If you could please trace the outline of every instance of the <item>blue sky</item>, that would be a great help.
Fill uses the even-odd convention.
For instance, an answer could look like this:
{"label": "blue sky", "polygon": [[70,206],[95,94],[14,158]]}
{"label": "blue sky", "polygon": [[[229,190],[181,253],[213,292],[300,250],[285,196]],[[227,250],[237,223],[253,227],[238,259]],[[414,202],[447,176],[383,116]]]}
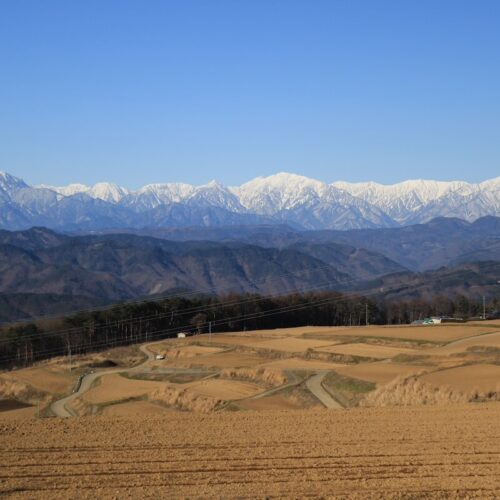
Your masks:
{"label": "blue sky", "polygon": [[427,0],[327,0],[136,1],[120,0],[51,1],[3,0],[0,5],[0,168],[33,183],[61,184],[107,180],[134,188],[150,182],[182,181],[200,184],[215,178],[228,185],[280,171],[291,171],[324,180],[375,181],[390,183],[410,178],[462,179],[475,182],[500,175],[500,3],[496,0],[465,1]]}

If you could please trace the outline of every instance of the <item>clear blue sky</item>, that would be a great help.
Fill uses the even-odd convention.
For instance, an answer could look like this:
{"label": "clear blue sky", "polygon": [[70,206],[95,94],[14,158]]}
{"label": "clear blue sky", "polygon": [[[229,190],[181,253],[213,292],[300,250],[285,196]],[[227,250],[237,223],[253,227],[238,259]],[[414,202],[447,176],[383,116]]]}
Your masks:
{"label": "clear blue sky", "polygon": [[3,0],[0,4],[0,167],[33,183],[94,182],[108,180],[134,188],[150,182],[182,181],[200,184],[214,178],[228,185],[285,170],[329,181],[336,180],[394,182],[409,178],[460,179],[478,181],[500,175],[500,0],[325,0],[136,1],[88,0]]}

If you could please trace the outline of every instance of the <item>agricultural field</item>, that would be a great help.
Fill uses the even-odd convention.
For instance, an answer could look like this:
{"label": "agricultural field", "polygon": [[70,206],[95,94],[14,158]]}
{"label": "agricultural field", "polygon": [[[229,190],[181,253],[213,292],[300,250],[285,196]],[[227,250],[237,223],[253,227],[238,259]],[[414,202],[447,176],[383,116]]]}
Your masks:
{"label": "agricultural field", "polygon": [[[399,405],[421,404],[422,400],[433,401],[439,391],[439,401],[444,403],[449,393],[449,403],[473,401],[485,402],[500,399],[500,324],[483,322],[475,324],[457,324],[428,326],[352,327],[307,327],[224,334],[202,335],[180,339],[167,339],[135,347],[121,348],[73,359],[70,367],[66,358],[59,358],[33,367],[0,373],[0,420],[40,416],[56,416],[161,414],[165,412],[262,411],[270,409],[347,408],[358,406]],[[412,402],[410,396],[417,386],[419,395]],[[155,359],[160,353],[165,359]],[[400,401],[394,394],[402,394]]]}
{"label": "agricultural field", "polygon": [[[39,419],[2,422],[0,426],[0,448],[2,455],[0,495],[17,498],[142,498],[146,497],[205,498],[327,497],[347,498],[497,498],[500,494],[500,403],[466,405],[384,408],[356,408],[345,411],[311,410],[225,412],[205,415],[163,411],[137,416],[129,404],[128,413],[114,413],[76,419]],[[145,402],[135,408],[148,410]]]}
{"label": "agricultural field", "polygon": [[500,493],[500,325],[480,323],[473,325],[439,325],[426,327],[300,328],[197,336],[119,348],[71,359],[59,358],[27,368],[0,373],[0,451],[3,456],[0,495],[35,498],[84,498],[129,496],[206,497],[331,496],[373,498],[432,497],[498,497]]}

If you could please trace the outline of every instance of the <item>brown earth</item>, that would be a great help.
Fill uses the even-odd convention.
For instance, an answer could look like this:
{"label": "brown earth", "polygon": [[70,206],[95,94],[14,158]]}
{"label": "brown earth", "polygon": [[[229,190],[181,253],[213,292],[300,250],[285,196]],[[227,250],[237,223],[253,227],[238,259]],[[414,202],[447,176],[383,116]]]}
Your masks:
{"label": "brown earth", "polygon": [[130,379],[126,378],[118,374],[111,374],[103,376],[99,379],[100,383],[84,394],[83,398],[86,403],[93,404],[100,404],[112,401],[122,400],[127,398],[140,397],[151,393],[164,385],[160,382]]}
{"label": "brown earth", "polygon": [[335,370],[343,367],[347,365],[319,360],[311,360],[292,357],[293,358],[279,359],[274,361],[270,361],[263,364],[261,366],[275,369],[290,370],[308,370],[312,371],[317,370]]}
{"label": "brown earth", "polygon": [[218,379],[208,379],[200,382],[196,382],[189,384],[188,390],[196,394],[224,400],[231,400],[242,399],[257,394],[263,390],[258,385],[248,382]]}
{"label": "brown earth", "polygon": [[[317,381],[330,371],[354,380],[345,389],[356,392],[357,380],[376,383],[378,391],[399,377],[422,376],[422,383],[453,388],[457,391],[482,390],[495,391],[500,363],[500,330],[497,324],[478,323],[457,325],[368,327],[310,327],[196,336],[183,339],[168,339],[140,349],[136,346],[123,347],[74,359],[72,372],[64,357],[32,367],[0,374],[0,398],[41,405],[43,415],[51,401],[71,392],[79,373],[89,373],[91,369],[102,375],[91,389],[80,395],[70,406],[81,415],[110,410],[113,414],[129,414],[129,406],[120,410],[115,403],[120,400],[122,405],[131,405],[130,399],[142,399],[183,411],[215,411],[226,409],[306,408],[321,404],[321,387],[305,383],[310,376]],[[130,378],[106,372],[106,365],[94,365],[111,359],[115,367],[108,371],[125,371],[127,366],[136,365]],[[416,384],[411,391],[405,390],[405,405],[414,393],[418,402],[424,400],[420,384]],[[158,410],[157,405],[144,403],[131,406],[153,414]],[[147,353],[165,352],[168,357],[163,360],[145,359]],[[455,396],[446,390],[430,400],[444,402],[447,394],[455,401]],[[289,383],[299,387],[295,399],[287,392]],[[356,401],[350,405],[361,404],[360,399],[368,396],[355,394],[355,398],[346,397],[345,401]],[[393,400],[382,390],[383,397],[376,399],[385,403]],[[374,363],[375,358],[386,360]],[[458,368],[468,364],[471,368]]]}
{"label": "brown earth", "polygon": [[407,375],[422,372],[427,367],[394,363],[385,363],[377,362],[375,363],[366,363],[351,365],[347,365],[343,367],[339,367],[336,371],[344,375],[372,382],[383,384],[403,375]]}
{"label": "brown earth", "polygon": [[5,373],[1,375],[2,379],[7,380],[18,381],[31,386],[35,389],[44,392],[59,394],[63,394],[69,391],[73,386],[77,377],[74,373],[69,372],[65,367],[58,365],[48,365],[31,368],[28,368]]}
{"label": "brown earth", "polygon": [[317,351],[351,355],[356,356],[375,358],[390,358],[400,354],[419,354],[419,351],[411,349],[387,346],[379,345],[374,345],[359,343],[355,343],[351,344],[345,344],[316,348]]}
{"label": "brown earth", "polygon": [[324,497],[349,498],[498,498],[500,494],[500,403],[455,405],[451,407],[367,408],[344,411],[271,411],[209,414],[175,413],[145,418],[116,418],[101,416],[70,419],[47,419],[0,423],[0,451],[2,458],[0,494],[15,498],[142,498],[146,497],[207,498]]}
{"label": "brown earth", "polygon": [[261,349],[266,349],[289,352],[293,353],[304,352],[310,349],[331,345],[334,343],[326,339],[326,341],[310,339],[304,339],[293,337],[284,337],[280,338],[255,342],[249,339],[244,345]]}
{"label": "brown earth", "polygon": [[500,391],[500,365],[482,364],[479,365],[475,364],[447,369],[434,372],[421,376],[420,379],[435,386],[447,386],[465,392],[469,392],[477,389],[481,392],[495,391],[496,390]]}
{"label": "brown earth", "polygon": [[143,401],[132,401],[125,403],[107,406],[103,409],[102,414],[111,417],[141,417],[145,415],[151,416],[156,415],[164,415],[172,412],[172,410],[156,404],[147,401]]}

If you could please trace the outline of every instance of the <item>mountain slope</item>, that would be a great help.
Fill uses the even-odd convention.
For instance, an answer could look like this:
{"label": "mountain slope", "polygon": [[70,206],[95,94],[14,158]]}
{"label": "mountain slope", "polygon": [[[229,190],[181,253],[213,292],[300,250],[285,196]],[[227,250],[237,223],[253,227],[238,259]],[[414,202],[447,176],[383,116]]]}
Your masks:
{"label": "mountain slope", "polygon": [[459,217],[470,222],[485,215],[500,216],[500,178],[474,184],[459,181],[447,182],[416,180],[388,186],[372,183],[355,184],[343,182],[329,184],[305,177],[284,172],[266,177],[259,177],[237,187],[228,188],[214,181],[201,186],[178,183],[150,184],[135,191],[110,183],[103,182],[90,186],[75,184],[60,187],[44,186],[33,187],[9,174],[0,172],[0,228],[21,229],[39,225],[66,231],[84,230],[89,231],[118,228],[213,227],[248,224],[286,224],[301,230],[337,229],[387,228],[426,222],[437,217]]}
{"label": "mountain slope", "polygon": [[[76,237],[62,237],[57,243],[51,231],[44,238],[39,234],[44,230],[37,229],[11,235],[9,243],[0,244],[0,293],[33,293],[71,295],[100,299],[105,302],[127,299],[182,290],[203,290],[209,293],[281,293],[313,287],[331,287],[350,278],[317,258],[290,249],[283,250],[240,244],[226,245],[208,242],[176,243],[129,235]],[[4,241],[9,241],[4,231],[1,235]]]}
{"label": "mountain slope", "polygon": [[495,248],[491,243],[500,237],[500,217],[485,217],[471,223],[459,219],[445,218],[437,218],[425,224],[420,224],[398,228],[372,230],[368,229],[348,231],[320,231],[301,234],[302,238],[308,241],[318,242],[333,241],[342,243],[380,253],[392,260],[409,269],[420,271],[450,265],[463,254],[480,251],[484,248],[492,248],[491,259],[500,261],[500,255],[494,254]]}
{"label": "mountain slope", "polygon": [[451,268],[442,268],[432,271],[428,271],[421,273],[398,273],[386,276],[359,286],[363,293],[376,294],[380,300],[397,301],[420,300],[430,300],[437,296],[446,296],[450,297],[462,295],[474,298],[478,301],[482,295],[490,296],[494,294],[500,280],[500,261],[489,262],[482,262],[464,263]]}

